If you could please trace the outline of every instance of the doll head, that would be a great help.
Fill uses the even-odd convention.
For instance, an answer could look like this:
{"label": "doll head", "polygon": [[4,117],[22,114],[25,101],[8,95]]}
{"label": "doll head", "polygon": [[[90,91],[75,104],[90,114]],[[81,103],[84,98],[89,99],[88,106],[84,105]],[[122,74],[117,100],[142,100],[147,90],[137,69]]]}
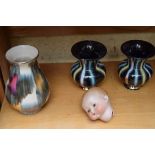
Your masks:
{"label": "doll head", "polygon": [[110,120],[112,116],[112,109],[110,104],[108,95],[102,90],[96,87],[90,89],[84,94],[82,102],[82,107],[87,114],[91,120],[102,119],[100,120],[106,121]]}

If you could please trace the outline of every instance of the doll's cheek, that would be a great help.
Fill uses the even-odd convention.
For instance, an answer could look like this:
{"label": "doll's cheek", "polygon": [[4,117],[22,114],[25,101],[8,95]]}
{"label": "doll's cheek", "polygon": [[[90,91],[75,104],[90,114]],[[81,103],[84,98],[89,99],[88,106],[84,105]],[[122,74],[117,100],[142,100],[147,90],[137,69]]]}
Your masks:
{"label": "doll's cheek", "polygon": [[95,110],[97,114],[101,114],[105,111],[104,110],[103,104],[98,104],[95,109]]}

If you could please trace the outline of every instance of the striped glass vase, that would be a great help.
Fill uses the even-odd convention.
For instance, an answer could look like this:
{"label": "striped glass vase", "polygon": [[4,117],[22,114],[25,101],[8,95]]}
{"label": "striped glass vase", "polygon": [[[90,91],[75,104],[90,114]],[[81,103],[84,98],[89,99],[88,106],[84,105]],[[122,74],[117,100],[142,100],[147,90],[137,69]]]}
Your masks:
{"label": "striped glass vase", "polygon": [[71,51],[74,57],[75,56],[79,60],[72,65],[71,69],[71,73],[74,81],[85,90],[88,90],[89,88],[94,86],[104,79],[105,77],[106,70],[104,64],[99,61],[99,59],[105,56],[106,52],[107,51],[105,46],[97,41],[85,40],[86,41],[81,41],[73,45]]}
{"label": "striped glass vase", "polygon": [[139,40],[131,40],[122,44],[121,48],[122,52],[129,58],[120,63],[118,67],[119,76],[122,80],[126,88],[133,90],[137,90],[138,89],[142,86],[151,78],[153,73],[152,68],[150,64],[146,63],[147,58],[152,57],[154,54],[155,56],[155,47],[151,44],[145,41]]}

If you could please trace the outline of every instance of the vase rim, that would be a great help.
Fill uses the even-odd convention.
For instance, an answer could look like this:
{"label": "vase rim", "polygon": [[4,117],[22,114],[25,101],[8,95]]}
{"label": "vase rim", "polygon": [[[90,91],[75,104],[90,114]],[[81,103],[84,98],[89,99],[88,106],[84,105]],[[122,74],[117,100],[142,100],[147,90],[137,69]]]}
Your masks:
{"label": "vase rim", "polygon": [[106,55],[107,51],[106,46],[101,43],[97,41],[91,40],[84,40],[82,41],[77,42],[72,46],[71,51],[72,55],[78,59],[89,59],[87,60],[96,59],[96,60],[100,59]]}
{"label": "vase rim", "polygon": [[155,55],[155,49],[154,45],[149,42],[142,40],[129,40],[125,42],[121,45],[121,50],[126,56],[131,57],[137,58],[141,58],[146,59],[144,58],[149,58]]}
{"label": "vase rim", "polygon": [[11,48],[6,51],[6,55],[5,56],[8,61],[13,64],[20,64],[29,63],[37,59],[39,55],[38,49],[36,47],[29,45],[18,45],[16,46],[15,46]]}

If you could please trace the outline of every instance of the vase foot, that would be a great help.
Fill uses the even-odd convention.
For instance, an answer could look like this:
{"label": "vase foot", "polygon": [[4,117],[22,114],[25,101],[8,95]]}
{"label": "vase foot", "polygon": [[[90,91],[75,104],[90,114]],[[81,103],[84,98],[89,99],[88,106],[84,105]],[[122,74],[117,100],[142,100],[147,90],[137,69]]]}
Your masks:
{"label": "vase foot", "polygon": [[87,87],[83,87],[83,90],[87,91],[89,88]]}
{"label": "vase foot", "polygon": [[137,90],[141,87],[133,86],[135,85],[130,85],[124,84],[124,86],[128,89],[133,90]]}

